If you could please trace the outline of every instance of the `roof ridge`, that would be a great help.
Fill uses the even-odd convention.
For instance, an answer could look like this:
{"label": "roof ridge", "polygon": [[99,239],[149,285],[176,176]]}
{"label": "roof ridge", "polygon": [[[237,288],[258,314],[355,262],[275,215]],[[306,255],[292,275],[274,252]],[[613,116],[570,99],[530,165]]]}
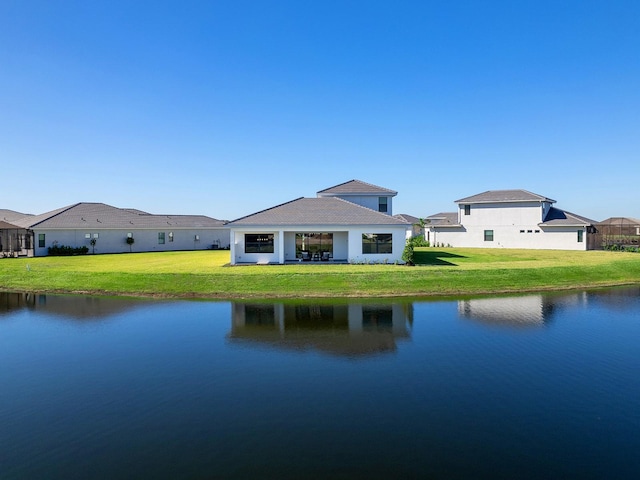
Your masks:
{"label": "roof ridge", "polygon": [[317,194],[321,194],[330,190],[336,189],[343,186],[348,184],[354,182],[371,187],[374,189],[396,194],[399,192],[387,188],[357,179],[352,179],[341,183],[324,189],[316,192]]}
{"label": "roof ridge", "polygon": [[[32,228],[46,221],[56,217],[60,215],[81,204],[83,202],[77,202],[77,203],[69,205],[65,207],[47,212],[40,215],[35,215],[38,217],[43,217],[35,223],[29,225],[29,228]],[[45,217],[45,215],[52,213],[51,215]]]}
{"label": "roof ridge", "polygon": [[231,223],[245,219],[249,217],[269,211],[300,200],[306,197],[302,196],[294,199],[262,210],[243,216],[230,221],[229,223]]}

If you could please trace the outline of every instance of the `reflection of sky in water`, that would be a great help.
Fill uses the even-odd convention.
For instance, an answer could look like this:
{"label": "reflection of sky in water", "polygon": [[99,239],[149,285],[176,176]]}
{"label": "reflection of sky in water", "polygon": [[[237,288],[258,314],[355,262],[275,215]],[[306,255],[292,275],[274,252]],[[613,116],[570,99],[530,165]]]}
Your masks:
{"label": "reflection of sky in water", "polygon": [[591,292],[453,301],[344,301],[331,303],[167,301],[47,296],[0,295],[0,418],[1,478],[336,478],[633,478],[640,469],[640,417],[638,413],[640,357],[640,296],[637,288]]}

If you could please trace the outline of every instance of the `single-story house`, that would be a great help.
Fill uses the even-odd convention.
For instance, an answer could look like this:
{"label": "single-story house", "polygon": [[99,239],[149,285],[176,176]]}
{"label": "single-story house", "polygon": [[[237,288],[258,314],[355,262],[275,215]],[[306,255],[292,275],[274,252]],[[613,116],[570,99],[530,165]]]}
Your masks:
{"label": "single-story house", "polygon": [[557,201],[525,190],[493,190],[454,201],[458,206],[457,212],[445,212],[426,217],[427,226],[424,238],[433,245],[464,247],[584,250],[595,248],[596,221],[551,206]]}
{"label": "single-story house", "polygon": [[231,264],[282,264],[293,261],[376,262],[400,262],[410,223],[392,216],[392,199],[398,192],[356,180],[352,180],[318,192],[315,198],[301,197],[235,220],[227,224],[231,232]]}
{"label": "single-story house", "polygon": [[201,215],[156,215],[133,209],[122,209],[102,203],[78,203],[39,215],[26,215],[11,222],[26,232],[31,238],[29,255],[40,256],[47,256],[49,247],[61,246],[76,248],[87,247],[91,253],[149,252],[156,251],[201,250],[216,248],[229,248],[229,230],[224,221]]}

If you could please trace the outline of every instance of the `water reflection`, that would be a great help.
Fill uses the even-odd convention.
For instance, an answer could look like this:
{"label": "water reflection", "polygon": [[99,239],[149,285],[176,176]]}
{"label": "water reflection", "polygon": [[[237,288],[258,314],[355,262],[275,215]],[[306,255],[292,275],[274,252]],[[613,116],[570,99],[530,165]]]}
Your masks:
{"label": "water reflection", "polygon": [[[450,301],[289,301],[220,302],[198,301],[167,301],[79,296],[0,294],[0,422],[0,478],[240,478],[478,478],[636,478],[640,468],[637,400],[640,396],[638,341],[640,336],[640,288]],[[531,327],[524,334],[512,326]]]}
{"label": "water reflection", "polygon": [[281,349],[298,351],[315,350],[332,355],[349,356],[358,356],[396,352],[397,342],[409,339],[413,317],[413,303],[366,304],[362,303],[325,304],[245,303],[235,301],[232,305],[232,325],[229,337],[233,342],[264,345]]}
{"label": "water reflection", "polygon": [[540,327],[551,322],[556,306],[557,298],[540,295],[533,295],[525,297],[495,298],[486,298],[462,300],[458,301],[458,312],[461,317],[495,326],[526,327]]}
{"label": "water reflection", "polygon": [[114,315],[126,312],[132,309],[151,304],[158,305],[159,301],[121,297],[108,297],[77,295],[54,295],[27,293],[14,293],[0,292],[0,317],[23,309],[41,311],[68,320],[93,320],[104,319]]}

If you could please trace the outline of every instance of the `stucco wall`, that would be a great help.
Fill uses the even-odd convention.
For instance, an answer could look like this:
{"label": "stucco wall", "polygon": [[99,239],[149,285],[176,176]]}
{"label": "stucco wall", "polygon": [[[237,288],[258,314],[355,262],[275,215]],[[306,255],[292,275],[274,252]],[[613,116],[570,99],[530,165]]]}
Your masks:
{"label": "stucco wall", "polygon": [[[222,248],[228,248],[230,240],[230,235],[228,227],[219,229],[195,229],[165,230],[165,244],[158,244],[158,233],[163,230],[102,230],[98,229],[90,230],[34,230],[34,244],[36,256],[46,256],[48,252],[48,247],[53,246],[56,241],[58,246],[70,246],[75,248],[85,246],[89,247],[89,253],[94,251],[89,241],[97,234],[95,249],[95,254],[104,253],[145,252],[160,251],[197,250],[211,249],[214,244]],[[39,247],[39,237],[41,233],[45,233],[45,248]],[[125,242],[129,232],[134,237],[134,243],[131,247]],[[173,242],[169,241],[169,232],[173,232]],[[91,238],[85,238],[88,233]],[[200,240],[195,240],[197,235]]]}
{"label": "stucco wall", "polygon": [[[434,239],[434,227],[430,229],[431,244],[449,245],[453,247],[496,248],[554,249],[569,250],[587,250],[586,231],[585,231],[582,242],[577,241],[577,231],[586,229],[581,227],[543,228],[537,226],[529,228],[522,228],[515,226],[506,226],[487,225],[483,226],[467,226],[466,230],[458,229],[443,229],[435,231],[435,242]],[[484,241],[484,230],[493,230],[493,241]]]}
{"label": "stucco wall", "polygon": [[[384,195],[375,196],[371,195],[341,195],[336,197],[340,198],[376,211],[379,211],[379,197],[384,197]],[[392,215],[393,208],[392,207],[393,197],[387,195],[387,212],[383,212],[389,215]]]}
{"label": "stucco wall", "polygon": [[539,224],[544,218],[543,211],[543,207],[540,202],[522,202],[505,205],[503,204],[475,204],[471,205],[469,216],[464,214],[464,204],[459,204],[459,222],[466,227],[487,225],[500,226],[515,226],[519,228],[532,228]]}

